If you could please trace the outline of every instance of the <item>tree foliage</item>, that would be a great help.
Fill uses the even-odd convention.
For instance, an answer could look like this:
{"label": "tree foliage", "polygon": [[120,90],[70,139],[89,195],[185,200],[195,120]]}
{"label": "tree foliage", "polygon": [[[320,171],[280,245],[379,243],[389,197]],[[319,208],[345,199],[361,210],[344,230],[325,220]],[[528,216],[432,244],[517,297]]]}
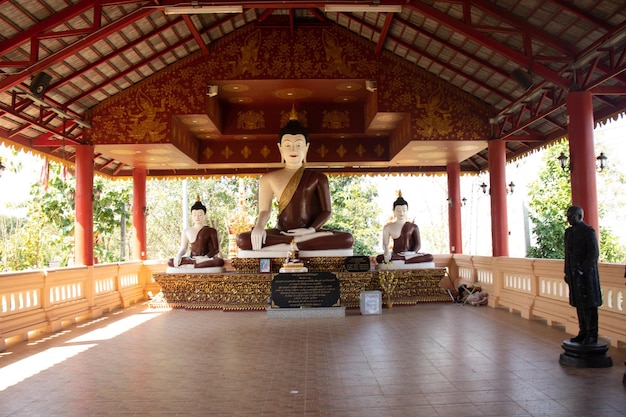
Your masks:
{"label": "tree foliage", "polygon": [[[250,218],[250,229],[253,217],[256,213],[256,198],[258,187],[258,178],[237,178],[221,177],[219,178],[195,178],[184,180],[180,179],[154,180],[149,181],[147,185],[147,197],[149,212],[147,223],[147,235],[148,257],[152,259],[165,259],[170,258],[179,251],[180,243],[180,238],[185,219],[190,222],[190,208],[198,196],[207,208],[207,218],[206,223],[217,230],[222,256],[227,257],[229,252],[228,247],[229,240],[228,221],[237,213],[238,201],[242,201],[241,208],[244,216]],[[183,211],[183,201],[187,198],[187,208]]]}
{"label": "tree foliage", "polygon": [[93,206],[94,214],[94,256],[98,262],[116,262],[128,259],[128,238],[126,232],[129,223],[132,194],[132,183],[127,180],[108,181],[100,177],[95,177],[93,186],[94,202]]}
{"label": "tree foliage", "polygon": [[[189,221],[191,207],[198,195],[207,208],[207,224],[218,231],[222,256],[229,257],[229,239],[242,230],[233,230],[233,235],[228,232],[238,224],[246,230],[250,230],[257,216],[258,177],[236,178],[221,177],[187,179],[149,180],[147,186],[147,247],[149,259],[168,259],[178,252],[181,233],[185,218]],[[75,215],[75,179],[63,164],[49,163],[46,184],[33,184],[30,192],[31,198],[26,204],[27,217],[2,217],[3,246],[0,253],[5,271],[43,268],[49,265],[67,266],[73,263]],[[130,246],[132,230],[130,223],[132,183],[128,181],[112,181],[95,176],[93,189],[94,199],[94,261],[98,263],[115,262],[136,258]],[[377,205],[370,204],[377,195],[377,190],[367,178],[341,176],[329,178],[333,202],[333,215],[326,227],[350,231],[355,237],[354,253],[373,254],[380,228]],[[275,224],[277,212],[276,206],[268,225]],[[184,192],[188,203],[183,214]],[[235,217],[239,218],[237,224],[231,222]]]}
{"label": "tree foliage", "polygon": [[[75,193],[75,179],[64,165],[51,162],[45,166],[47,180],[42,184],[38,183],[31,185],[30,200],[26,202],[26,218],[11,220],[13,231],[10,238],[5,240],[5,247],[3,251],[4,270],[40,269],[52,265],[66,266],[73,263],[75,215],[74,201]],[[128,181],[110,181],[97,176],[94,180],[94,199],[93,203],[94,213],[94,256],[96,262],[115,262],[124,260],[120,248],[126,244],[121,225],[128,221],[129,214],[126,208],[130,207],[131,185]],[[8,227],[3,227],[4,232],[9,234]],[[12,243],[7,248],[7,241]]]}
{"label": "tree foliage", "polygon": [[0,256],[2,261],[2,265],[0,271],[4,272],[9,271],[27,269],[28,266],[25,266],[23,251],[27,236],[24,235],[22,226],[23,222],[22,218],[11,216],[0,216],[0,231],[3,244],[0,250]]}
{"label": "tree foliage", "polygon": [[[183,180],[157,180],[149,181],[147,188],[149,212],[147,228],[148,232],[148,252],[149,258],[163,259],[170,258],[178,251],[180,244],[180,237],[183,227],[183,215],[189,220],[191,206],[198,195],[207,208],[207,224],[217,230],[223,257],[229,256],[229,238],[242,230],[233,230],[233,235],[229,234],[229,222],[237,216],[241,223],[247,223],[245,230],[251,230],[257,214],[258,177],[236,178],[202,178],[187,179],[185,187]],[[367,255],[373,254],[381,224],[377,222],[378,212],[376,205],[371,204],[377,195],[377,190],[366,177],[330,176],[329,181],[332,199],[333,215],[324,228],[350,231],[355,237],[354,252]],[[275,201],[272,214],[267,227],[274,227],[277,215],[277,205]],[[188,202],[188,211],[183,213],[184,192]]]}
{"label": "tree foliage", "polygon": [[533,226],[532,231],[535,242],[529,249],[527,256],[535,258],[564,259],[563,236],[567,225],[565,215],[567,209],[571,203],[571,195],[569,183],[569,172],[561,168],[560,163],[557,159],[561,152],[567,153],[567,143],[560,143],[546,150],[542,159],[543,168],[539,170],[539,175],[537,179],[529,184],[528,194],[529,198],[529,217]]}
{"label": "tree foliage", "polygon": [[[561,142],[547,149],[542,159],[543,163],[543,168],[539,170],[538,178],[529,185],[529,217],[532,223],[532,231],[535,243],[528,250],[527,257],[554,259],[564,259],[564,245],[563,238],[565,230],[568,226],[565,213],[571,204],[570,174],[568,170],[563,170],[558,159],[561,153],[568,154],[568,142]],[[600,260],[604,262],[620,262],[624,257],[624,249],[620,244],[609,228],[600,227]],[[602,214],[602,205],[598,210]]]}
{"label": "tree foliage", "polygon": [[352,176],[330,176],[329,181],[332,203],[333,214],[330,220],[324,227],[330,229],[348,231],[353,234],[354,240],[353,253],[367,256],[375,254],[374,249],[378,243],[381,225],[378,220],[380,214],[378,206],[373,203],[378,195],[378,191],[368,177]]}

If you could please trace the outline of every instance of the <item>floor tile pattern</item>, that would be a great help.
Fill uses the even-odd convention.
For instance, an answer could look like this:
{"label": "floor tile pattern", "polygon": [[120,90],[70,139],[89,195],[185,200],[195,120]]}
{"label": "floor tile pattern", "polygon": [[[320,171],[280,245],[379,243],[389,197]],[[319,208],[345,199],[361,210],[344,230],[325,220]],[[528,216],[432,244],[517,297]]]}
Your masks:
{"label": "floor tile pattern", "polygon": [[626,416],[626,387],[622,382],[626,349],[609,349],[614,367],[599,369],[583,369],[560,366],[561,342],[568,337],[562,330],[538,321],[529,321],[505,310],[448,303],[433,303],[384,309],[382,315],[361,316],[358,310],[348,310],[344,318],[268,318],[266,312],[231,312],[199,310],[150,310],[142,303],[89,322],[79,323],[54,334],[43,334],[29,341],[12,344],[0,356],[0,417],[53,416],[133,416],[305,417],[434,416],[438,417],[495,416],[590,416],[607,417]]}

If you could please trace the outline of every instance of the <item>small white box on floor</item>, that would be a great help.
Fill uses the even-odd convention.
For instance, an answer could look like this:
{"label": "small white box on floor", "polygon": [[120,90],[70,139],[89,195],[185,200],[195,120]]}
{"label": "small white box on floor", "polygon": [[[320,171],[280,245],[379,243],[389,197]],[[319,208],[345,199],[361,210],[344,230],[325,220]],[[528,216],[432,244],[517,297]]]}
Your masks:
{"label": "small white box on floor", "polygon": [[360,294],[360,311],[362,315],[371,315],[382,314],[382,296],[381,291],[374,290],[372,291],[362,291]]}

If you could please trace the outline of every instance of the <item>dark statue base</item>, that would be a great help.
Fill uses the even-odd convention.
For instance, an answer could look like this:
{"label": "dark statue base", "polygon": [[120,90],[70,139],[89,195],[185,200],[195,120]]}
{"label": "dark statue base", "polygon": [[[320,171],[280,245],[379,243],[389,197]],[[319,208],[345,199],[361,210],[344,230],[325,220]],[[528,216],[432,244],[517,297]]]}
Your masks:
{"label": "dark statue base", "polygon": [[580,368],[605,368],[613,366],[611,357],[606,355],[608,348],[607,344],[603,342],[597,342],[593,344],[582,344],[566,340],[561,345],[565,352],[560,355],[559,363],[562,365]]}

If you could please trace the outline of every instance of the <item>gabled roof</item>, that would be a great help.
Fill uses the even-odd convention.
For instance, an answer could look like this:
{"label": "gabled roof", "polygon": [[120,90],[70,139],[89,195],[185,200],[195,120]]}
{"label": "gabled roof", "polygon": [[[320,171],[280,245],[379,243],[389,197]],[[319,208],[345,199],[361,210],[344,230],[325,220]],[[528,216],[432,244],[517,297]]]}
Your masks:
{"label": "gabled roof", "polygon": [[[447,162],[460,162],[463,172],[487,170],[486,140],[506,140],[507,156],[510,160],[567,135],[566,95],[573,90],[591,91],[595,121],[599,122],[626,110],[626,3],[622,0],[548,0],[398,1],[362,2],[258,1],[240,2],[85,0],[70,4],[65,0],[0,0],[0,139],[67,161],[73,161],[76,144],[86,143],[86,131],[91,125],[85,114],[102,103],[195,54],[209,56],[219,40],[245,27],[287,28],[292,34],[302,27],[341,28],[370,43],[377,57],[388,52],[440,79],[491,109],[490,134],[480,146],[454,141],[428,141],[439,151],[431,158],[417,146],[409,146],[366,168],[357,158],[331,164],[335,170],[377,172],[443,172]],[[250,110],[260,112],[279,90],[296,89],[302,80],[257,79],[249,76],[236,80],[215,80],[223,105],[230,99],[224,83],[237,80],[249,88]],[[150,162],[148,157],[141,159],[150,176],[264,172],[270,165],[242,163],[216,169],[192,159],[184,170]],[[127,144],[127,152],[109,152],[111,147],[96,147],[95,170],[110,176],[128,176],[139,159],[129,160],[120,155],[143,151]],[[305,81],[321,106],[337,101],[343,93],[337,85],[346,83],[345,76]],[[403,120],[392,117],[392,125],[358,132],[327,132],[324,140],[351,141],[377,135],[390,141]],[[164,14],[165,6],[200,6],[204,5],[243,5],[242,13],[200,13],[176,15]],[[401,12],[325,11],[326,6],[376,4],[381,6],[401,5]],[[198,142],[231,139],[225,131],[208,134],[188,129]],[[354,95],[357,104],[366,106],[367,96]],[[353,79],[354,84],[362,83],[366,91],[368,79]],[[183,120],[195,115],[175,115]],[[49,81],[41,78],[40,72],[50,76]]]}

